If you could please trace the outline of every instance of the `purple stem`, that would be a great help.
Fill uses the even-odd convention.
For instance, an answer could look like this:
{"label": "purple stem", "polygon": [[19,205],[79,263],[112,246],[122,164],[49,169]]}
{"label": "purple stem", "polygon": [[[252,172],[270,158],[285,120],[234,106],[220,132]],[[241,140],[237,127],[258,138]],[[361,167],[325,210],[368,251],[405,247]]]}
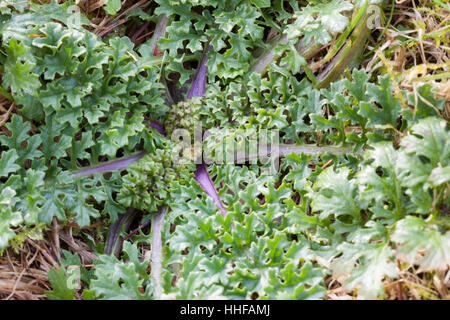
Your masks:
{"label": "purple stem", "polygon": [[205,164],[198,164],[197,169],[195,173],[195,179],[209,196],[213,199],[214,202],[221,212],[224,217],[226,216],[227,212],[223,205],[219,196],[209,175]]}
{"label": "purple stem", "polygon": [[127,232],[133,220],[137,213],[137,211],[131,208],[127,208],[126,212],[124,214],[120,214],[117,221],[112,225],[110,226],[108,234],[105,245],[105,253],[109,255],[112,254],[117,255],[120,253],[122,246],[122,240],[125,240],[119,238],[120,232],[123,226],[124,231]]}
{"label": "purple stem", "polygon": [[160,211],[153,214],[152,219],[152,240],[151,247],[152,259],[151,271],[154,285],[155,297],[156,299],[160,300],[163,291],[162,284],[162,256],[163,244],[161,235],[163,230],[164,222],[164,218],[167,208],[165,205]]}
{"label": "purple stem", "polygon": [[105,172],[123,169],[129,165],[142,158],[147,152],[140,152],[138,154],[109,162],[92,167],[85,168],[78,171],[72,174],[73,177],[79,177],[101,172]]}
{"label": "purple stem", "polygon": [[[208,173],[206,165],[204,163],[200,164],[197,164],[197,168],[195,174],[195,179],[209,196],[212,198],[216,205],[219,209],[224,217],[226,216],[227,212],[223,205],[216,189]],[[210,49],[208,48],[205,53],[203,57],[198,70],[191,87],[187,95],[186,99],[188,100],[194,97],[200,97],[204,95],[206,87],[206,77],[207,69],[206,65],[208,58],[206,52]]]}
{"label": "purple stem", "polygon": [[[151,40],[150,50],[151,50],[152,55],[154,55],[157,44],[158,39],[164,36],[168,22],[168,18],[164,15],[162,15],[159,20],[156,26],[154,34]],[[160,134],[165,135],[166,133],[165,129],[162,125],[155,121],[151,120],[150,121],[150,126],[158,131]]]}
{"label": "purple stem", "polygon": [[191,87],[186,98],[188,100],[193,98],[194,97],[199,97],[203,96],[205,92],[206,82],[206,74],[207,70],[206,63],[208,59],[208,57],[205,52],[198,71],[195,77]]}
{"label": "purple stem", "polygon": [[162,15],[159,20],[156,26],[154,34],[152,38],[150,48],[151,48],[151,52],[154,56],[155,54],[155,50],[157,47],[157,43],[158,39],[164,36],[168,22],[168,20],[167,16],[163,15]]}
{"label": "purple stem", "polygon": [[165,135],[166,135],[166,133],[165,129],[162,125],[155,121],[151,120],[150,121],[150,126],[158,131],[160,134]]}

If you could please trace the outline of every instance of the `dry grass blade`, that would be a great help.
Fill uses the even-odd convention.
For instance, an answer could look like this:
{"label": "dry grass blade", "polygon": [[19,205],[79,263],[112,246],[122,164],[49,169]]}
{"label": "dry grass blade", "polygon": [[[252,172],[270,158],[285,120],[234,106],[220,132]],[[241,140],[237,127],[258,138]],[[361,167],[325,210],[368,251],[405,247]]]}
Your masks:
{"label": "dry grass blade", "polygon": [[6,113],[1,116],[3,118],[0,121],[0,127],[2,127],[8,120],[15,106],[14,101],[9,108]]}
{"label": "dry grass blade", "polygon": [[10,249],[6,250],[3,257],[0,260],[0,299],[17,300],[37,300],[46,298],[45,291],[50,289],[50,285],[47,274],[48,270],[48,266],[40,262],[47,259],[43,257],[42,251],[33,246],[26,242],[23,248],[20,248],[18,252],[14,252]]}

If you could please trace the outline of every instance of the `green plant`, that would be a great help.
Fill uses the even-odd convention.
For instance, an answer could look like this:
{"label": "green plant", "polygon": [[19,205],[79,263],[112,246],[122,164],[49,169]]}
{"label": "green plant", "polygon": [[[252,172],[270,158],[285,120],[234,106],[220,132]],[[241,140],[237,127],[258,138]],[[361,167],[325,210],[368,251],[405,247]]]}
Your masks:
{"label": "green plant", "polygon": [[[7,121],[0,139],[0,250],[21,245],[26,236],[39,238],[52,221],[76,222],[80,228],[100,219],[110,229],[106,245],[94,246],[97,258],[91,273],[85,271],[78,256],[65,251],[61,267],[48,272],[53,289],[46,294],[53,299],[81,298],[80,292],[68,285],[69,269],[81,268],[80,285],[84,299],[234,298],[245,299],[316,299],[326,297],[328,277],[336,278],[346,289],[363,298],[384,297],[384,281],[398,277],[402,267],[397,260],[433,273],[450,266],[448,206],[449,178],[449,134],[447,122],[440,117],[446,101],[438,98],[430,85],[419,86],[414,94],[398,90],[390,75],[372,75],[363,70],[344,72],[358,60],[370,32],[366,25],[369,5],[380,1],[308,1],[301,7],[297,1],[194,1],[158,0],[155,10],[129,13],[138,19],[157,22],[153,39],[136,47],[129,38],[112,36],[104,40],[85,29],[90,20],[73,10],[73,3],[22,6],[14,1],[0,7],[0,46],[1,94],[21,107]],[[280,133],[280,171],[270,174],[267,154],[249,153],[231,163],[195,164],[187,159],[180,163],[171,162],[177,143],[169,139],[174,130],[184,128],[194,137],[194,125],[199,124],[214,135],[202,141],[203,152],[219,157],[223,151],[215,139],[236,143],[238,155],[246,148],[247,143],[273,130]],[[151,233],[143,229],[126,235],[132,220],[139,217],[144,224],[151,220]],[[121,2],[109,1],[105,8],[111,16],[119,12]],[[96,240],[103,241],[108,230],[104,227]],[[310,67],[314,54],[318,57],[315,69]],[[127,238],[120,253],[121,236]],[[326,55],[319,48],[330,45]],[[143,254],[150,246],[151,256]]]}

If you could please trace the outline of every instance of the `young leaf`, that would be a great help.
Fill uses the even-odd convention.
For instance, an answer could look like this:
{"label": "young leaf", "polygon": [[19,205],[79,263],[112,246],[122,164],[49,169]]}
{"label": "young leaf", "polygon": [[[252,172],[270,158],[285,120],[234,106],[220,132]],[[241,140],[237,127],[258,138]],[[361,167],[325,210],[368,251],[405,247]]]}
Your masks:
{"label": "young leaf", "polygon": [[75,288],[68,288],[68,279],[65,273],[64,267],[57,270],[56,268],[52,268],[48,273],[49,280],[52,285],[53,290],[50,291],[46,291],[47,297],[51,300],[74,300],[75,292]]}
{"label": "young leaf", "polygon": [[111,15],[114,15],[120,10],[122,5],[121,0],[107,0],[106,4],[104,8],[107,13]]}
{"label": "young leaf", "polygon": [[[392,236],[392,240],[398,244],[397,251],[397,256],[401,259],[409,263],[419,265],[422,271],[439,270],[447,270],[450,265],[450,232],[442,233],[438,231],[436,225],[428,225],[421,219],[413,216],[409,216],[396,223],[395,230]],[[424,249],[424,254],[418,254]]]}

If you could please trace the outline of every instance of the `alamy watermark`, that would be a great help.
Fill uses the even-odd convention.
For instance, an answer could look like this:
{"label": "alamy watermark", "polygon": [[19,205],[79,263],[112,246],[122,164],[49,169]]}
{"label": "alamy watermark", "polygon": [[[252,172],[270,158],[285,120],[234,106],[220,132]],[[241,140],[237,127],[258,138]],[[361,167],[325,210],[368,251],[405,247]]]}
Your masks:
{"label": "alamy watermark", "polygon": [[194,125],[194,130],[180,129],[175,129],[172,133],[170,138],[175,144],[172,155],[172,161],[176,164],[188,161],[198,164],[204,163],[207,164],[243,164],[247,163],[252,164],[259,164],[270,173],[277,172],[279,168],[280,146],[280,134],[278,130],[274,129],[269,130],[265,129],[261,129],[257,131],[254,129],[234,129],[207,130],[203,132],[202,124],[199,122]]}

